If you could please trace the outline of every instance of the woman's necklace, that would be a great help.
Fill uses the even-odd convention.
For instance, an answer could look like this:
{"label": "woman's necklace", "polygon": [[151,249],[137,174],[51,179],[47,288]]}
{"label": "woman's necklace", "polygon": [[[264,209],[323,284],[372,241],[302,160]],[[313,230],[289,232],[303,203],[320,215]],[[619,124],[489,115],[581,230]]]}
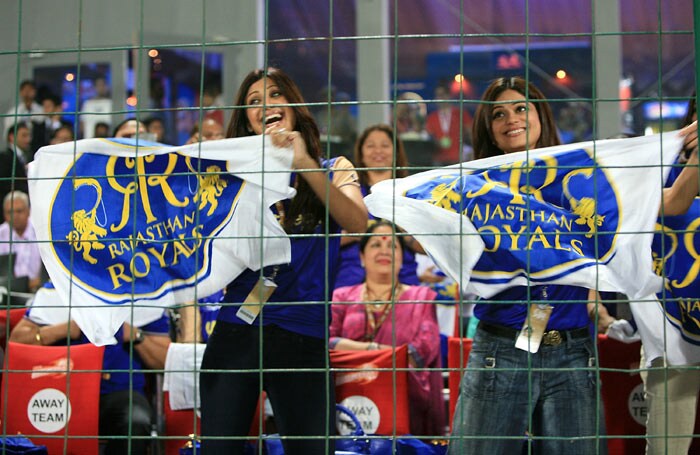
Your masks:
{"label": "woman's necklace", "polygon": [[387,294],[386,292],[378,296],[368,287],[366,282],[363,286],[362,301],[365,302],[366,324],[364,341],[373,341],[377,333],[386,319],[390,312],[391,307],[391,303],[395,301],[401,290],[403,285],[397,282],[394,286],[388,293],[387,299],[377,298]]}

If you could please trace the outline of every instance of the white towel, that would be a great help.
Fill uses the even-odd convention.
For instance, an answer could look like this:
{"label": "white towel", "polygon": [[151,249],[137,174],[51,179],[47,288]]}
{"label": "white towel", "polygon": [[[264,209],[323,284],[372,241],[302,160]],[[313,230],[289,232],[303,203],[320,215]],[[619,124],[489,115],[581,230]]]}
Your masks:
{"label": "white towel", "polygon": [[168,349],[165,364],[164,384],[162,389],[169,392],[169,402],[171,409],[176,410],[199,408],[199,372],[206,344],[179,343],[171,343]]}

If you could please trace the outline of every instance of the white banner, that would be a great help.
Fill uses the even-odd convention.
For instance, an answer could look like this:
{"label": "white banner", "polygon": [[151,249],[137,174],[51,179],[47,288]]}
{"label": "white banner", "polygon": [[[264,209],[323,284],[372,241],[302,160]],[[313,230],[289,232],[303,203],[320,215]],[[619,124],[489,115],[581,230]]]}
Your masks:
{"label": "white banner", "polygon": [[206,142],[179,147],[120,139],[90,139],[41,148],[28,170],[32,217],[42,258],[63,305],[72,307],[71,315],[92,342],[101,345],[114,342],[113,336],[125,320],[130,320],[130,308],[140,306],[154,321],[163,313],[161,308],[197,299],[219,291],[247,268],[256,270],[263,266],[289,262],[291,253],[289,240],[269,208],[277,201],[291,197],[295,192],[289,185],[292,151],[273,147],[267,139],[257,136]]}
{"label": "white banner", "polygon": [[417,238],[440,268],[460,283],[460,288],[486,298],[515,285],[566,284],[607,291],[619,291],[637,299],[660,290],[663,280],[652,272],[651,243],[664,180],[680,150],[682,140],[676,131],[652,136],[571,144],[505,155],[432,170],[401,179],[383,181],[372,187],[372,193],[364,199],[373,216],[391,220]]}

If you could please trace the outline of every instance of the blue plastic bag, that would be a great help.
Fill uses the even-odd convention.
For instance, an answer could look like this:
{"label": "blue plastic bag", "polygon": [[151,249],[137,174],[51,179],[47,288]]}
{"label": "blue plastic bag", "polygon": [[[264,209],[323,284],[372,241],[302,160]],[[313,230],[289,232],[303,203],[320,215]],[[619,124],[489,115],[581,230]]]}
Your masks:
{"label": "blue plastic bag", "polygon": [[[397,438],[395,442],[389,436],[366,435],[363,430],[360,421],[349,409],[341,405],[336,405],[337,411],[349,417],[353,423],[354,429],[350,434],[336,440],[336,454],[349,455],[444,455],[447,451],[447,445],[429,444],[410,436]],[[284,455],[282,441],[276,433],[272,435],[263,435],[260,440],[263,445],[263,453],[269,455]],[[256,445],[252,444],[246,447],[246,455],[254,455],[259,453]]]}
{"label": "blue plastic bag", "polygon": [[398,438],[396,446],[396,455],[446,455],[448,446],[446,444],[429,444],[417,439]]}
{"label": "blue plastic bag", "polygon": [[11,455],[48,455],[47,447],[43,445],[36,445],[24,436],[9,436],[1,438],[0,453]]}
{"label": "blue plastic bag", "polygon": [[336,441],[336,451],[340,451],[364,455],[392,455],[393,451],[393,446],[392,441],[389,437],[376,436],[368,437],[364,432],[358,418],[347,408],[336,403],[336,410],[350,418],[354,425],[354,429],[352,433],[346,437]]}

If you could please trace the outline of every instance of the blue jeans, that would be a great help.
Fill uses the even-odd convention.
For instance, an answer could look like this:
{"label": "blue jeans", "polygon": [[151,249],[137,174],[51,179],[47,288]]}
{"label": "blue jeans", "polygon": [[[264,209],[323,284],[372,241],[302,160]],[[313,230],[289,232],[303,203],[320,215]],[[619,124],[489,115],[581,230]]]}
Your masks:
{"label": "blue jeans", "polygon": [[[542,345],[537,353],[533,354],[515,348],[515,339],[493,335],[478,328],[463,379],[453,422],[453,438],[450,442],[449,453],[453,455],[470,454],[519,454],[524,453],[581,455],[607,454],[606,439],[597,437],[605,434],[602,402],[596,401],[599,384],[595,369],[595,356],[591,338],[568,339],[557,346]],[[531,443],[532,453],[525,445]]]}

